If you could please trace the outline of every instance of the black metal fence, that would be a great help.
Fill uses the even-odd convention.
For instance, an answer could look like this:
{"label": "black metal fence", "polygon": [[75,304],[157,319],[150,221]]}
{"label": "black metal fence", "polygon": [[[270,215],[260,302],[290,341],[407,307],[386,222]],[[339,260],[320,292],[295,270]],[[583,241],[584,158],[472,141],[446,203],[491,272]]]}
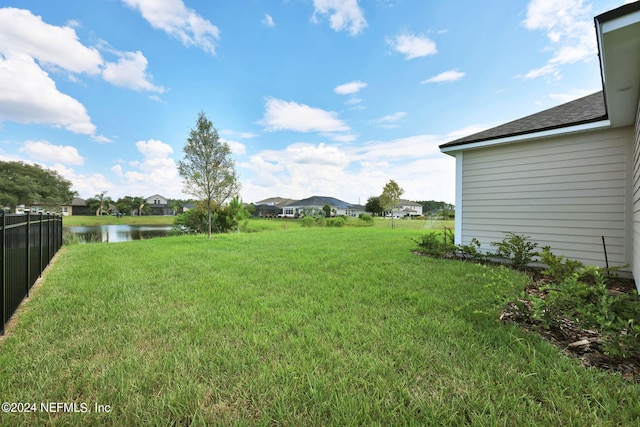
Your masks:
{"label": "black metal fence", "polygon": [[16,310],[25,297],[28,297],[30,289],[62,245],[62,216],[53,214],[8,214],[0,210],[0,335],[4,334],[5,325]]}

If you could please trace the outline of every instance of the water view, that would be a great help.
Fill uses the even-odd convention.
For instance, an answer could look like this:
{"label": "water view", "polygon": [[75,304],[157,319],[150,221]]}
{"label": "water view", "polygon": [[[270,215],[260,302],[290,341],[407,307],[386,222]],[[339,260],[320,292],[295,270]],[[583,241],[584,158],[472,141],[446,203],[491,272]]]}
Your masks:
{"label": "water view", "polygon": [[119,224],[115,225],[78,226],[65,227],[65,230],[73,233],[82,240],[86,242],[109,242],[113,243],[134,240],[146,239],[166,236],[171,228],[171,226],[163,225],[136,225]]}

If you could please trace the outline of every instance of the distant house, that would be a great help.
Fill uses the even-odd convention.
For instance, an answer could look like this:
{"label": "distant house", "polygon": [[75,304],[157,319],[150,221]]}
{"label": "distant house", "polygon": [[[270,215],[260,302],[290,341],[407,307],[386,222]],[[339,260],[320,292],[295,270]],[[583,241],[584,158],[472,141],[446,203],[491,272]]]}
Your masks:
{"label": "distant house", "polygon": [[505,231],[527,235],[541,246],[550,245],[553,252],[592,265],[605,266],[605,248],[610,266],[629,265],[640,291],[640,87],[640,2],[633,2],[594,17],[603,87],[602,91],[550,109],[440,146],[441,151],[456,158],[456,243],[468,244],[474,236],[488,249],[490,242],[502,240]]}
{"label": "distant house", "polygon": [[145,198],[145,206],[149,208],[151,215],[173,215],[175,214],[174,210],[170,206],[170,200],[158,194],[151,195],[153,196]]}
{"label": "distant house", "polygon": [[332,197],[320,196],[313,196],[308,198],[291,202],[283,206],[281,215],[285,217],[295,217],[302,216],[311,212],[316,212],[322,210],[324,206],[328,205],[330,208],[333,216],[338,216],[342,215],[356,217],[360,214],[365,213],[365,209],[362,205],[351,204]]}
{"label": "distant house", "polygon": [[61,209],[63,216],[84,215],[90,215],[89,208],[87,205],[86,200],[79,197],[74,197],[71,202],[71,203],[66,205],[62,205]]}
{"label": "distant house", "polygon": [[42,212],[60,213],[65,216],[76,215],[88,215],[89,210],[85,200],[75,196],[70,203],[59,206],[53,206],[36,202],[27,205],[23,204],[17,206],[15,212],[18,213],[44,213]]}
{"label": "distant house", "polygon": [[416,216],[422,216],[423,212],[423,207],[421,204],[411,201],[403,199],[400,199],[395,207],[390,214],[397,218],[411,217]]}
{"label": "distant house", "polygon": [[293,201],[292,199],[276,197],[274,197],[255,202],[254,205],[253,216],[265,218],[271,218],[276,217],[282,213],[282,208],[289,203]]}

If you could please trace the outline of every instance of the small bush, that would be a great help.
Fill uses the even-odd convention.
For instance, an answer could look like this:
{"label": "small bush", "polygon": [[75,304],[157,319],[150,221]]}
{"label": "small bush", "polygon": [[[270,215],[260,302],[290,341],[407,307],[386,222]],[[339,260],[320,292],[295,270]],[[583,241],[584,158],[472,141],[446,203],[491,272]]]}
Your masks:
{"label": "small bush", "polygon": [[499,242],[492,242],[491,245],[498,248],[496,254],[498,256],[509,260],[514,268],[518,269],[522,269],[532,262],[534,257],[539,256],[539,253],[534,250],[539,244],[528,241],[529,236],[519,235],[509,232],[508,232],[503,240]]}
{"label": "small bush", "polygon": [[316,222],[314,218],[310,216],[306,216],[302,218],[301,222],[301,226],[304,227],[314,227],[316,224]]}
{"label": "small bush", "polygon": [[359,219],[366,223],[371,224],[373,224],[374,220],[372,216],[373,215],[362,213],[360,214],[359,215]]}
{"label": "small bush", "polygon": [[[562,281],[540,288],[547,293],[543,296],[535,295],[530,296],[531,303],[531,317],[540,322],[541,326],[546,329],[561,327],[563,319],[568,319],[585,329],[595,329],[599,331],[602,339],[601,344],[606,352],[612,355],[626,357],[640,355],[640,326],[634,323],[640,318],[640,299],[638,295],[612,295],[607,288],[606,281],[599,268],[595,267],[585,267],[573,273]],[[583,278],[590,278],[589,282]]]}
{"label": "small bush", "polygon": [[569,278],[578,269],[582,268],[583,264],[576,260],[566,259],[562,256],[557,256],[552,253],[549,246],[544,246],[539,260],[547,266],[543,273],[551,277],[554,281],[561,282]]}
{"label": "small bush", "polygon": [[325,222],[326,226],[333,227],[342,227],[345,225],[346,221],[344,217],[343,216],[339,216],[337,217],[329,218],[325,219]]}
{"label": "small bush", "polygon": [[487,255],[480,250],[481,244],[476,238],[472,238],[468,245],[456,245],[456,251],[459,256],[465,260],[468,260],[476,262],[482,262],[486,261]]}
{"label": "small bush", "polygon": [[444,238],[435,233],[429,233],[424,235],[418,240],[413,240],[418,244],[419,252],[431,257],[440,258],[451,258],[455,253],[455,246]]}

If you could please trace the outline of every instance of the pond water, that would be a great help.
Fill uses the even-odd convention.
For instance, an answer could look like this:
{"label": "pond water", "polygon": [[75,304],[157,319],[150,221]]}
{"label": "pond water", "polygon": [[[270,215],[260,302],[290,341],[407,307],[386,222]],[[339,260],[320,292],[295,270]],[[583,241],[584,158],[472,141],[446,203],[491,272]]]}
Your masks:
{"label": "pond water", "polygon": [[80,226],[65,227],[64,230],[74,233],[81,239],[86,242],[122,242],[127,241],[153,238],[158,237],[165,237],[171,228],[171,226],[135,225],[118,224],[116,225]]}

